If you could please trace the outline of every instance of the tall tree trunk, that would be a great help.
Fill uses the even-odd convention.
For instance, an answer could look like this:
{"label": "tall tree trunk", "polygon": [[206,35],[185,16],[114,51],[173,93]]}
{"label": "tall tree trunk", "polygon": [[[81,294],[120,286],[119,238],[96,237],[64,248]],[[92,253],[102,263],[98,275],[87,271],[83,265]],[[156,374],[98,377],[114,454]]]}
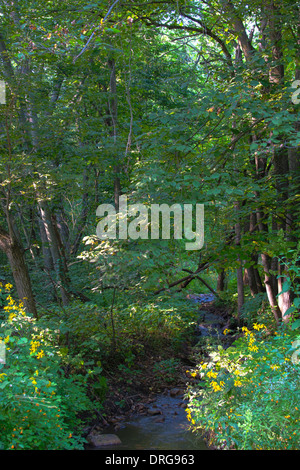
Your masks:
{"label": "tall tree trunk", "polygon": [[65,260],[64,255],[61,250],[61,243],[59,239],[57,231],[53,222],[51,213],[49,209],[47,201],[39,198],[38,201],[41,217],[44,227],[47,238],[49,244],[54,266],[57,277],[57,281],[60,291],[63,305],[67,305],[69,302],[69,294],[68,292],[69,282],[66,271],[66,264]]}
{"label": "tall tree trunk", "polygon": [[[278,305],[276,297],[276,293],[274,290],[273,275],[270,271],[271,265],[271,259],[268,254],[263,252],[261,255],[261,259],[264,272],[264,282],[267,295],[270,306],[275,320],[278,325],[281,317],[281,313]],[[262,209],[258,208],[256,212],[257,224],[259,231],[263,234],[267,234],[268,228],[264,220],[264,215]],[[259,197],[258,193],[255,194]]]}
{"label": "tall tree trunk", "polygon": [[59,231],[60,236],[66,255],[70,253],[70,234],[69,227],[67,221],[67,217],[64,210],[63,206],[61,206],[58,210],[56,214],[56,217],[57,227]]}
{"label": "tall tree trunk", "polygon": [[117,97],[116,74],[116,65],[114,59],[109,59],[108,64],[110,71],[110,87],[109,108],[111,119],[111,131],[110,133],[113,139],[116,149],[117,154],[115,156],[116,161],[114,167],[114,199],[116,211],[120,210],[119,209],[119,198],[121,194],[120,166],[119,158],[117,147]]}
{"label": "tall tree trunk", "polygon": [[8,232],[1,227],[0,228],[0,248],[7,256],[13,275],[19,299],[23,302],[25,309],[36,318],[38,317],[36,306],[28,270],[26,262],[25,263],[24,252],[21,243],[13,234]]}
{"label": "tall tree trunk", "polygon": [[[237,256],[238,266],[236,271],[237,277],[237,281],[238,303],[238,319],[241,312],[242,307],[244,303],[244,293],[243,272],[242,261],[240,255]],[[237,220],[235,226],[235,244],[240,247],[241,235],[241,230],[240,223],[238,219],[239,215],[239,204],[237,201],[235,204],[235,209]]]}
{"label": "tall tree trunk", "polygon": [[270,258],[267,254],[263,253],[261,254],[262,264],[264,269],[265,277],[264,281],[268,298],[269,303],[274,317],[277,324],[279,324],[279,323],[281,316],[281,312],[277,302],[276,295],[273,288],[272,281],[272,275],[270,272],[270,268],[271,260]]}
{"label": "tall tree trunk", "polygon": [[[273,159],[274,165],[274,175],[277,192],[277,201],[279,202],[281,209],[284,208],[283,216],[277,223],[277,230],[283,229],[285,236],[289,233],[290,218],[287,211],[287,203],[289,196],[289,157],[287,147],[284,145],[285,135],[279,136],[283,144],[274,147],[274,155]],[[282,22],[280,10],[273,0],[270,0],[267,4],[267,14],[269,30],[269,34],[272,50],[272,58],[275,65],[270,67],[269,72],[269,78],[274,87],[282,86],[284,82],[284,70],[282,44]],[[286,279],[284,269],[279,260],[274,260],[273,270],[276,264],[278,272],[278,280],[277,291],[279,295],[278,300],[278,304],[282,317],[284,321],[288,320],[285,313],[292,303],[292,291],[281,293],[283,284]]]}
{"label": "tall tree trunk", "polygon": [[223,292],[225,288],[225,270],[223,269],[218,273],[217,284],[217,292]]}
{"label": "tall tree trunk", "polygon": [[[262,284],[259,273],[256,267],[258,258],[254,251],[250,256],[250,261],[252,264],[245,268],[245,272],[250,290],[251,294],[253,297],[263,290]],[[252,233],[256,231],[256,217],[255,212],[251,211],[248,221],[246,218],[245,225],[245,232]]]}
{"label": "tall tree trunk", "polygon": [[89,182],[89,172],[91,168],[85,169],[83,175],[83,185],[82,206],[81,213],[77,224],[75,236],[71,247],[70,254],[75,255],[78,251],[83,234],[84,230],[86,226],[89,209],[89,194],[88,190]]}
{"label": "tall tree trunk", "polygon": [[40,232],[40,236],[42,244],[43,259],[44,263],[44,267],[48,273],[54,269],[53,259],[51,254],[50,247],[45,228],[44,222],[43,222],[40,210],[38,208],[38,220]]}

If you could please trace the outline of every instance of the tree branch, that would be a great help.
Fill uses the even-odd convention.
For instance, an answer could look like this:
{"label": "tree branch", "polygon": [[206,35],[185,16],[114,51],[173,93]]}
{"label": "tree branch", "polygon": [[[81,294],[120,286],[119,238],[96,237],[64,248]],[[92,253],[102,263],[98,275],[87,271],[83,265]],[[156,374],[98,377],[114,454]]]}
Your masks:
{"label": "tree branch", "polygon": [[[94,30],[91,35],[86,44],[79,54],[73,59],[73,63],[75,63],[78,58],[84,53],[92,39],[96,31],[101,28],[101,25],[94,29]],[[115,1],[111,6],[105,16],[102,21],[102,25],[107,18],[114,7],[119,1],[120,0],[115,0]]]}
{"label": "tree branch", "polygon": [[223,52],[226,57],[229,67],[233,67],[231,55],[228,50],[225,44],[213,31],[198,20],[191,17],[188,15],[182,14],[187,18],[198,23],[202,27],[184,25],[163,23],[157,22],[153,20],[148,17],[140,17],[140,20],[142,20],[149,26],[163,27],[172,30],[179,30],[196,32],[202,34],[211,38],[220,45]]}

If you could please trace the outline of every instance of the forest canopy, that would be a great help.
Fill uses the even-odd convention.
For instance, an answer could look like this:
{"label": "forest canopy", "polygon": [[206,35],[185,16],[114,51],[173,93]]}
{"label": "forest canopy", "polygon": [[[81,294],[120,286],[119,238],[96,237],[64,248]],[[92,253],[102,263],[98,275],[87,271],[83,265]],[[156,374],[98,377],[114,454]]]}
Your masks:
{"label": "forest canopy", "polygon": [[[233,0],[109,1],[1,0],[0,9],[0,283],[11,285],[15,300],[22,302],[25,313],[34,321],[51,322],[61,316],[78,335],[81,311],[96,309],[112,313],[114,308],[126,309],[138,303],[145,311],[164,294],[173,300],[194,290],[214,293],[218,299],[232,306],[232,318],[239,326],[248,319],[260,322],[259,312],[263,304],[263,320],[273,332],[286,325],[295,332],[299,328],[300,218],[300,98],[300,5],[293,0],[254,0],[237,2]],[[186,250],[186,238],[175,238],[176,223],[169,238],[99,239],[95,230],[101,219],[97,207],[106,204],[118,210],[121,195],[126,195],[130,204],[143,204],[147,209],[153,204],[204,206],[204,245],[198,250]],[[117,326],[112,321],[111,346],[116,347]],[[88,316],[83,329],[87,331],[93,322]],[[0,299],[4,306],[8,294],[3,290]],[[252,313],[249,302],[259,307]]]}

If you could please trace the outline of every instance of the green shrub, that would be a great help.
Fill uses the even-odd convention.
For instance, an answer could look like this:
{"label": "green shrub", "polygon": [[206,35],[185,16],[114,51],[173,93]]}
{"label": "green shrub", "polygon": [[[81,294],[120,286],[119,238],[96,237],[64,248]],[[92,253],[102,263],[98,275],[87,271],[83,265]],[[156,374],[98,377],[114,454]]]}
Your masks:
{"label": "green shrub", "polygon": [[194,326],[196,313],[192,306],[186,300],[174,295],[173,298],[168,296],[163,296],[152,299],[147,299],[142,302],[132,304],[128,307],[121,309],[118,316],[118,320],[119,330],[123,330],[127,336],[138,335],[148,344],[155,349],[162,351],[167,344],[176,349],[180,345],[184,338],[191,330]]}
{"label": "green shrub", "polygon": [[[81,375],[66,377],[63,370],[60,350],[56,343],[57,335],[54,331],[40,326],[39,322],[28,316],[23,309],[22,304],[18,304],[8,295],[7,304],[4,308],[5,318],[0,325],[0,340],[5,343],[6,349],[5,362],[0,365],[0,445],[2,449],[37,450],[53,450],[83,448],[84,441],[80,436],[80,424],[79,413],[91,409],[91,404],[87,396],[87,378]],[[6,286],[5,291],[9,290],[10,286]]]}
{"label": "green shrub", "polygon": [[253,297],[252,296],[247,299],[243,305],[241,309],[241,318],[244,322],[244,324],[251,325],[256,322],[260,322],[265,323],[269,325],[273,320],[273,315],[270,307],[268,302],[266,293],[259,293]]}
{"label": "green shrub", "polygon": [[285,327],[276,334],[272,336],[265,334],[266,330],[262,324],[253,324],[253,330],[243,327],[241,337],[235,341],[233,345],[226,350],[219,346],[218,350],[212,353],[207,361],[202,363],[191,374],[200,379],[198,385],[189,392],[188,418],[191,422],[192,428],[198,432],[209,431],[213,443],[222,448],[244,450],[263,449],[267,450],[280,449],[299,449],[300,431],[300,367],[298,359],[298,353],[294,349],[297,345],[297,334]]}
{"label": "green shrub", "polygon": [[153,370],[158,378],[159,379],[163,382],[170,383],[175,383],[178,379],[178,370],[177,370],[180,364],[179,360],[173,358],[169,358],[169,359],[162,360],[154,364],[153,369]]}

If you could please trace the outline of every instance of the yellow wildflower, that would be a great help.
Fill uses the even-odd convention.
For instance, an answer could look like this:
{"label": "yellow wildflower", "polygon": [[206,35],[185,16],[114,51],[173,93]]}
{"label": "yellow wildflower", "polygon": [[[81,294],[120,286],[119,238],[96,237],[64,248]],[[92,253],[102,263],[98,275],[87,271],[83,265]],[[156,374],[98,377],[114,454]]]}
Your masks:
{"label": "yellow wildflower", "polygon": [[217,373],[212,371],[209,371],[207,374],[208,377],[212,378],[216,378],[217,377]]}
{"label": "yellow wildflower", "polygon": [[38,341],[31,341],[31,346],[30,350],[31,354],[35,353],[37,349],[40,345],[40,342]]}
{"label": "yellow wildflower", "polygon": [[215,392],[219,391],[221,390],[221,386],[215,381],[212,381],[210,384]]}
{"label": "yellow wildflower", "polygon": [[235,380],[234,382],[234,386],[238,387],[242,386],[242,384],[240,380]]}
{"label": "yellow wildflower", "polygon": [[259,331],[261,329],[265,328],[267,327],[263,324],[254,323],[253,326],[253,328]]}
{"label": "yellow wildflower", "polygon": [[251,333],[247,327],[242,327],[242,331],[244,331],[246,335],[251,335]]}
{"label": "yellow wildflower", "polygon": [[187,409],[185,410],[187,414],[187,417],[188,421],[191,421],[191,410],[189,408],[185,408]]}

